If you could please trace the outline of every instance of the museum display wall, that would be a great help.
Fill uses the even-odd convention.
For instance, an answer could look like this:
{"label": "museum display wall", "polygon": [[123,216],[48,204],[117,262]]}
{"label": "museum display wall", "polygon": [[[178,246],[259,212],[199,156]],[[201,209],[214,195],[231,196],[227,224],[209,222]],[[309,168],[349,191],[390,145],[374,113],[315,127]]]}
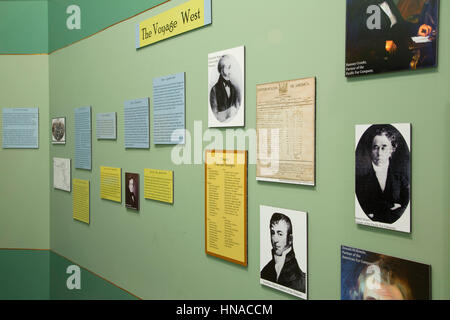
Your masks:
{"label": "museum display wall", "polygon": [[[447,231],[450,222],[448,197],[450,184],[448,178],[450,95],[448,88],[450,72],[448,33],[450,29],[450,4],[441,0],[439,27],[438,67],[350,78],[345,78],[346,1],[326,0],[326,6],[315,0],[282,1],[269,5],[254,1],[212,1],[212,24],[137,50],[135,46],[135,29],[137,23],[182,4],[183,0],[173,0],[46,56],[0,56],[1,83],[0,107],[39,107],[39,150],[0,150],[1,189],[0,216],[0,248],[22,248],[49,249],[90,270],[143,299],[299,299],[294,296],[260,285],[260,205],[307,212],[307,299],[341,299],[341,245],[431,265],[431,299],[450,299],[450,237]],[[256,129],[257,84],[315,77],[316,89],[315,120],[315,186],[256,181],[255,145],[246,140],[249,160],[247,175],[247,265],[243,266],[205,254],[205,182],[204,149],[214,149],[213,134],[222,133],[224,140],[215,149],[226,149],[226,132]],[[411,231],[407,233],[355,224],[355,125],[386,123],[411,123]],[[245,127],[208,129],[208,54],[245,45]],[[153,79],[185,72],[185,123],[191,139],[186,138],[187,163],[177,165],[173,160],[174,146],[153,144]],[[90,224],[73,219],[73,193],[53,188],[53,157],[72,159],[71,179],[90,180]],[[150,98],[150,143],[148,149],[125,149],[124,132],[124,102],[140,98]],[[75,108],[91,106],[92,148],[92,170],[75,169]],[[173,170],[173,204],[144,199],[144,169]],[[100,198],[100,166],[121,168],[122,190],[121,203]],[[117,140],[100,140],[96,138],[96,114],[117,113]],[[140,202],[138,211],[125,207],[125,172],[137,173],[140,177]],[[51,144],[51,118],[65,117],[66,144]]]}

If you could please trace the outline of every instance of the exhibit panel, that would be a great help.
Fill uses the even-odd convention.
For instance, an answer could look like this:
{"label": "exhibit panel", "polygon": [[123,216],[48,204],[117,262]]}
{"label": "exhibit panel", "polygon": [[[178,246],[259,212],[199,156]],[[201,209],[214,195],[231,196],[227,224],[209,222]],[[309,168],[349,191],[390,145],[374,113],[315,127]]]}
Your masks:
{"label": "exhibit panel", "polygon": [[[367,256],[373,255],[424,263],[422,295],[403,293],[402,298],[450,298],[450,262],[448,158],[450,154],[448,134],[450,62],[444,59],[419,69],[420,55],[414,72],[388,67],[373,75],[342,75],[349,29],[349,7],[354,1],[328,1],[323,26],[313,29],[314,37],[300,38],[297,31],[318,23],[316,18],[324,15],[324,6],[316,2],[284,1],[272,8],[262,6],[250,24],[248,13],[254,10],[254,1],[215,1],[209,22],[182,34],[136,48],[136,26],[145,21],[170,17],[187,0],[173,0],[48,55],[48,104],[42,107],[38,101],[7,101],[1,108],[39,106],[39,122],[43,111],[45,124],[38,123],[39,154],[44,158],[46,175],[38,186],[48,191],[49,247],[143,299],[345,299],[355,296],[357,275],[348,271]],[[261,175],[261,161],[273,160],[258,154],[262,146],[267,153],[270,140],[260,134],[260,120],[282,132],[280,144],[269,147],[284,156],[282,171]],[[384,24],[403,25],[393,5],[404,15],[408,14],[408,0],[390,0],[378,6]],[[450,15],[441,2],[439,20],[440,43],[428,58],[448,56],[450,46],[443,40]],[[13,213],[24,214],[9,203],[1,217],[7,222],[14,220]],[[294,267],[295,283],[284,280],[283,266]],[[0,157],[20,157],[22,150],[2,148]],[[11,186],[21,190],[17,182],[9,185],[2,181],[1,197],[7,197]],[[340,284],[345,274],[354,276],[344,295]],[[389,48],[385,41],[384,51],[402,50],[396,37]],[[174,75],[178,80],[168,87],[155,88],[159,81],[171,80]],[[0,240],[9,245],[16,236],[7,231]],[[227,157],[245,155],[244,163],[230,163]],[[6,78],[21,79],[11,67]],[[358,260],[344,259],[350,252],[359,254]],[[421,19],[416,12],[403,19]],[[431,27],[431,35],[422,35],[434,46]],[[277,96],[263,95],[273,87]],[[39,198],[21,191],[34,202]],[[381,298],[375,291],[366,297]],[[294,231],[286,234],[280,225]],[[390,295],[400,299],[397,290]],[[374,199],[374,189],[381,194]],[[288,243],[281,249],[280,240]],[[371,275],[376,266],[364,274]],[[383,159],[380,150],[387,150]]]}

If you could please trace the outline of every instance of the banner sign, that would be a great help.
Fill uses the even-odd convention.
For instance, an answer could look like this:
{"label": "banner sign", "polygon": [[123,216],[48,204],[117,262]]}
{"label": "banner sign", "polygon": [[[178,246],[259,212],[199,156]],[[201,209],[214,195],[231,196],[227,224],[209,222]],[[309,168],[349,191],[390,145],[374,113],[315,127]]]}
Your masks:
{"label": "banner sign", "polygon": [[186,32],[211,24],[211,0],[191,0],[156,16],[143,21],[136,25],[136,49],[138,49]]}

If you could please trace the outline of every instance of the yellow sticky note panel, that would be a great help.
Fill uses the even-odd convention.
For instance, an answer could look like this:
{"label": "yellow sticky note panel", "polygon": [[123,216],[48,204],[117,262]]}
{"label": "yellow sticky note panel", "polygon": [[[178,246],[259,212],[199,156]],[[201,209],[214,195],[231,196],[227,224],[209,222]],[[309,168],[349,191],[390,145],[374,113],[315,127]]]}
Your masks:
{"label": "yellow sticky note panel", "polygon": [[247,264],[247,155],[246,151],[207,150],[205,160],[205,245],[206,253],[232,262],[246,266]]}
{"label": "yellow sticky note panel", "polygon": [[190,0],[183,4],[139,23],[136,27],[136,47],[139,48],[152,44],[165,39],[178,35],[211,23],[211,0]]}
{"label": "yellow sticky note panel", "polygon": [[101,198],[121,203],[121,168],[106,167],[102,166],[100,168],[101,181],[100,186],[100,192]]}
{"label": "yellow sticky note panel", "polygon": [[75,219],[88,224],[90,223],[90,191],[89,180],[73,179],[73,219]]}
{"label": "yellow sticky note panel", "polygon": [[162,170],[152,169],[144,169],[144,198],[148,199],[160,201],[168,203],[173,203],[173,171]]}

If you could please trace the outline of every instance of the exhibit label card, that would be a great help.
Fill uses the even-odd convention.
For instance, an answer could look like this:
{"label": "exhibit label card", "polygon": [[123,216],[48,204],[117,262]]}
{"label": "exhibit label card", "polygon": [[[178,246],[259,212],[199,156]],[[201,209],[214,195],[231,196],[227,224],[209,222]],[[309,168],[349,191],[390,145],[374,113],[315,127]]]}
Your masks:
{"label": "exhibit label card", "polygon": [[256,117],[257,139],[257,153],[256,180],[308,185],[315,186],[315,77],[257,85]]}
{"label": "exhibit label card", "polygon": [[260,283],[270,287],[293,295],[307,300],[307,213],[299,211],[261,205],[260,208]]}
{"label": "exhibit label card", "polygon": [[360,76],[403,70],[415,70],[427,67],[433,67],[437,65],[439,26],[439,0],[427,0],[375,1],[347,0],[346,29],[346,53],[345,76],[350,77]]}
{"label": "exhibit label card", "polygon": [[205,161],[205,250],[207,254],[224,259],[228,261],[242,265],[247,267],[247,151],[206,150]]}
{"label": "exhibit label card", "polygon": [[82,169],[91,170],[92,149],[91,148],[91,106],[75,108],[75,168]]}
{"label": "exhibit label card", "polygon": [[116,127],[117,119],[116,114],[117,113],[114,112],[110,113],[98,113],[96,116],[96,135],[97,139],[101,139],[114,140],[116,139]]}
{"label": "exhibit label card", "polygon": [[142,99],[138,99],[126,101],[124,107],[124,130],[125,148],[138,148],[149,149],[149,98],[144,98]]}
{"label": "exhibit label card", "polygon": [[411,229],[410,186],[411,177],[410,168],[411,149],[410,144],[410,123],[390,124],[356,125],[355,142],[355,222],[359,224],[409,233]]}
{"label": "exhibit label card", "polygon": [[100,187],[100,192],[101,198],[121,203],[121,168],[117,168],[101,166],[100,169],[100,176],[101,180]]}
{"label": "exhibit label card", "polygon": [[71,159],[53,157],[53,188],[71,192]]}
{"label": "exhibit label card", "polygon": [[90,222],[90,193],[89,180],[73,179],[73,219],[89,224]]}
{"label": "exhibit label card", "polygon": [[177,35],[211,24],[211,0],[190,0],[183,4],[160,14],[156,16],[143,21],[136,25],[136,33],[135,37],[136,41],[136,49],[140,48]]}
{"label": "exhibit label card", "polygon": [[39,125],[38,112],[38,108],[2,108],[2,148],[33,149],[38,149],[38,131]]}
{"label": "exhibit label card", "polygon": [[153,110],[153,136],[154,144],[185,144],[185,72],[172,75],[153,79],[153,97],[154,101]]}
{"label": "exhibit label card", "polygon": [[341,246],[341,300],[431,300],[431,266],[429,265],[402,259],[386,255],[345,246]]}
{"label": "exhibit label card", "polygon": [[168,203],[174,203],[173,190],[173,171],[162,170],[152,169],[144,169],[144,197],[147,199],[155,200]]}

